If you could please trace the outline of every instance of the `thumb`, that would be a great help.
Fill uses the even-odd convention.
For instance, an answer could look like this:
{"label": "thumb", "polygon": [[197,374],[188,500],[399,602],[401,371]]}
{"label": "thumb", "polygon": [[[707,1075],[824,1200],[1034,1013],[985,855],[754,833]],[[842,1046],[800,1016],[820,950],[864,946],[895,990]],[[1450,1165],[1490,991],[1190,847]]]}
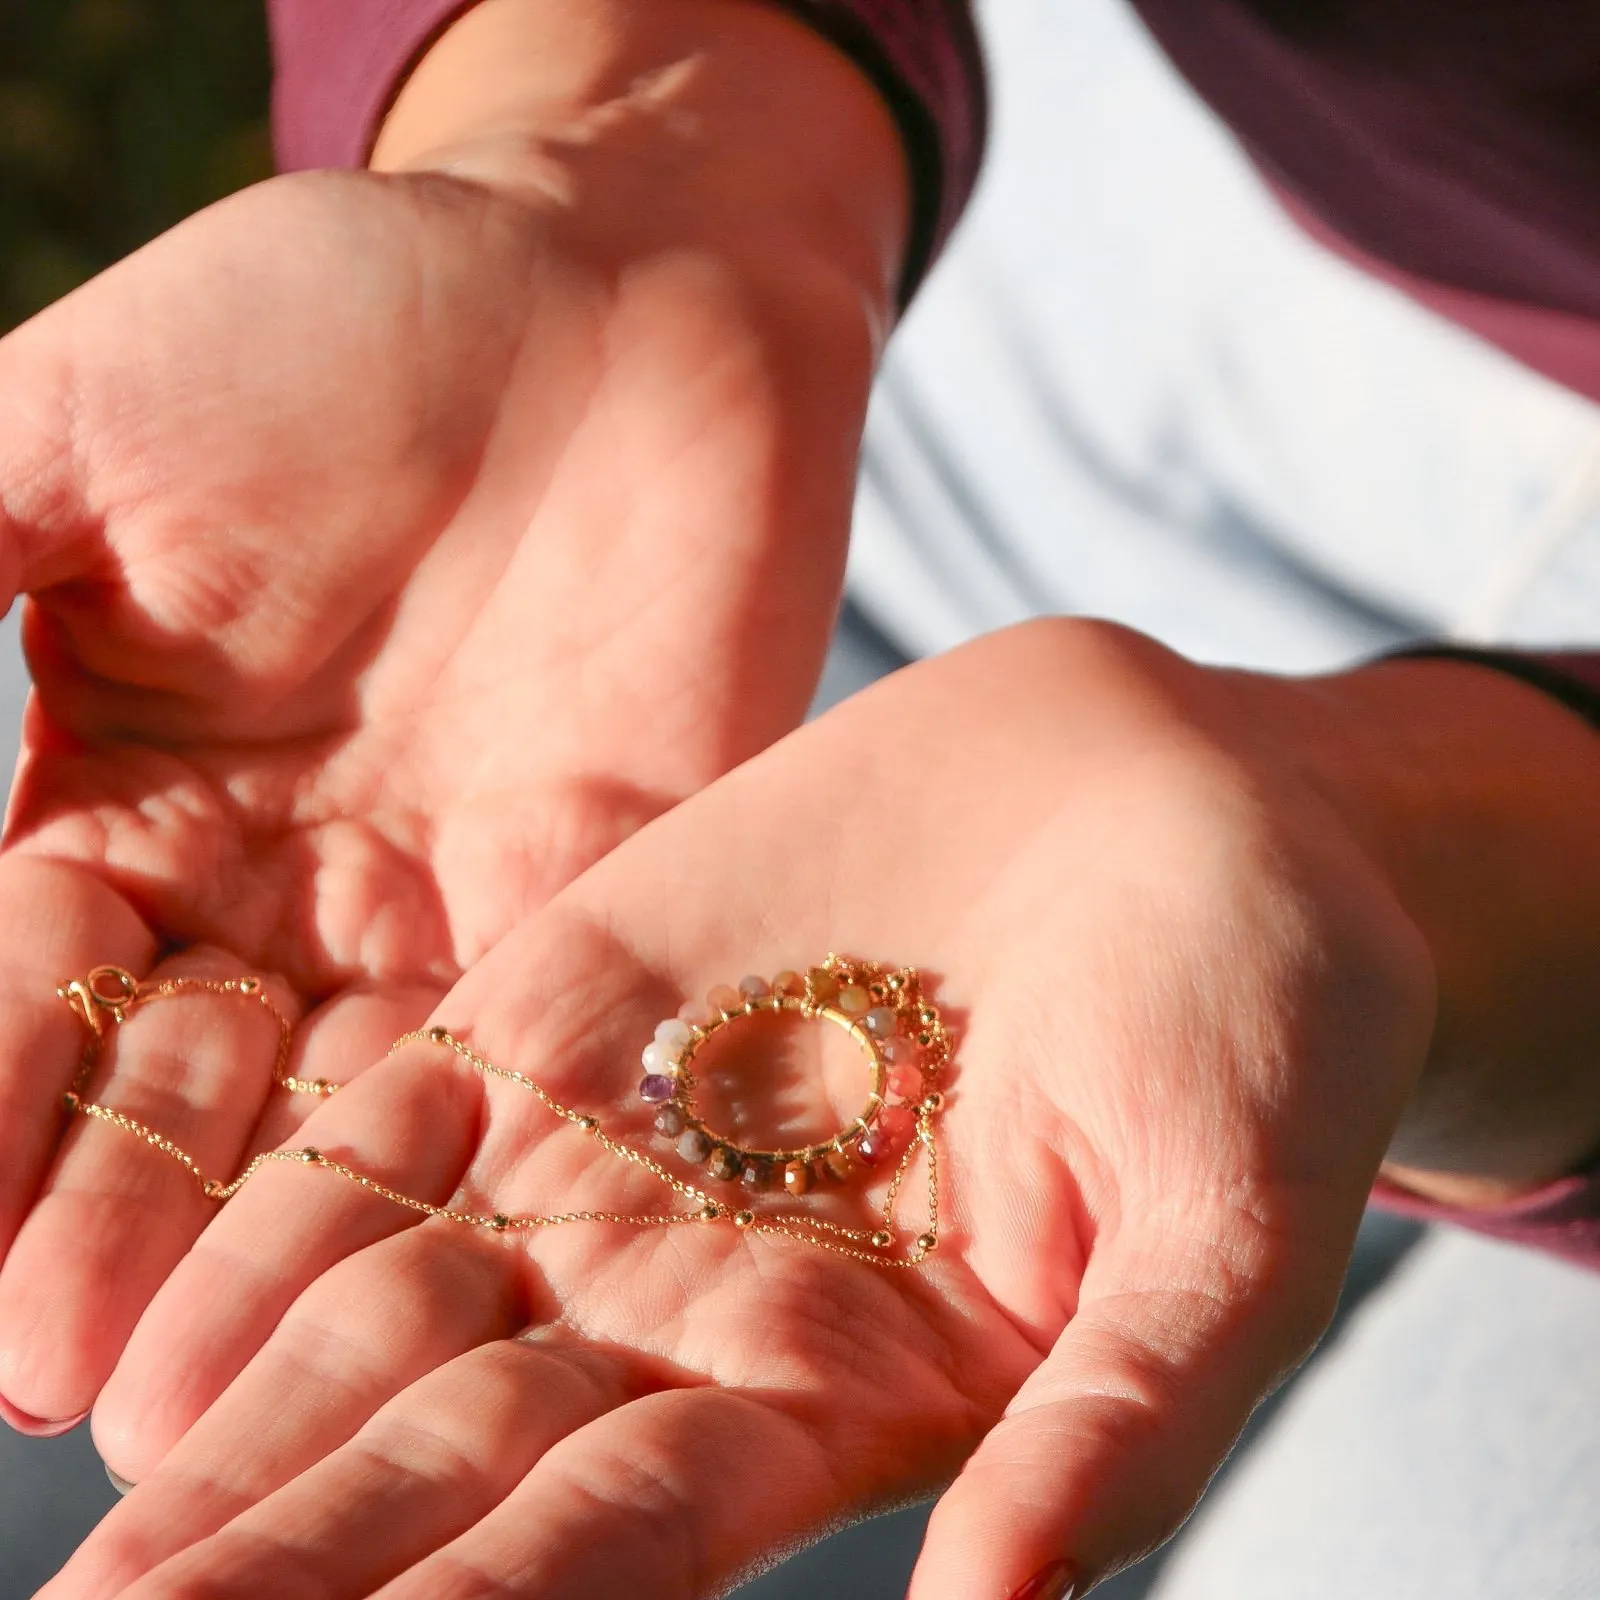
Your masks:
{"label": "thumb", "polygon": [[21,592],[70,579],[87,567],[100,537],[82,481],[82,388],[58,328],[66,316],[58,305],[0,340],[0,614],[9,608]]}
{"label": "thumb", "polygon": [[1031,1376],[934,1510],[909,1600],[1080,1600],[1092,1584],[1126,1566],[1167,1538],[1188,1515],[1256,1405],[1309,1350],[1331,1318],[1360,1212],[1318,1229],[1321,1243],[1234,1206],[1219,1204],[1178,1217],[1175,1209],[1098,1244],[1081,1287],[1079,1309],[1042,1365]]}

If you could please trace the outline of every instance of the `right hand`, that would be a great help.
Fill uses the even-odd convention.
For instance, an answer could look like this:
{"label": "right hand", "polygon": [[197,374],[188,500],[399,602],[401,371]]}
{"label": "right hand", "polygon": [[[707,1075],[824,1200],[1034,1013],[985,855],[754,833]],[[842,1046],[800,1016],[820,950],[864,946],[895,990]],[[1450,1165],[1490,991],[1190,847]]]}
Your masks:
{"label": "right hand", "polygon": [[[444,1600],[486,1595],[698,1597],[841,1518],[931,1492],[950,1477],[912,1587],[919,1600],[1001,1600],[1055,1560],[1103,1577],[1171,1531],[1199,1494],[1255,1402],[1309,1347],[1331,1312],[1370,1181],[1396,1138],[1440,1171],[1532,1186],[1561,1171],[1596,1138],[1600,855],[1589,798],[1600,786],[1593,731],[1524,685],[1460,663],[1392,663],[1304,682],[1200,668],[1120,630],[1055,619],[1031,623],[891,676],[690,799],[612,852],[475,966],[435,1019],[615,1133],[646,1140],[634,1053],[659,1018],[715,981],[799,964],[830,947],[919,965],[959,1037],[940,1118],[941,1237],[923,1272],[884,1272],[760,1233],[591,1223],[500,1233],[422,1218],[326,1172],[278,1163],[241,1193],[153,1304],[117,1376],[120,1409],[151,1434],[201,1387],[218,1399],[50,1586],[55,1600],[299,1594]],[[305,1141],[413,1196],[484,1213],[689,1209],[507,1083],[482,1079],[437,1045],[415,1044],[317,1114]],[[857,1079],[829,1079],[805,1029],[794,1044],[729,1066],[752,1129],[835,1126],[856,1107]],[[861,1193],[808,1194],[812,1217],[869,1227]]]}
{"label": "right hand", "polygon": [[[141,1311],[215,1211],[186,1176],[115,1129],[60,1116],[83,1040],[55,985],[106,961],[146,975],[264,973],[299,1026],[299,1074],[348,1079],[523,916],[633,830],[800,720],[820,665],[840,578],[861,417],[890,298],[901,162],[886,113],[844,60],[787,17],[718,0],[677,0],[650,13],[694,69],[579,114],[568,104],[550,136],[459,136],[441,161],[417,158],[406,173],[295,176],[266,183],[196,217],[0,343],[0,589],[31,596],[23,631],[35,683],[0,864],[0,1408],[29,1431],[59,1431],[94,1403]],[[131,1021],[96,1096],[190,1144],[207,1171],[226,1176],[299,1117],[269,1086],[272,1037],[253,1008],[193,1000]],[[877,238],[807,229],[792,194],[832,146],[796,132],[795,93],[831,112],[861,171],[878,161],[891,203]],[[754,50],[769,64],[766,101],[749,88]],[[775,209],[739,186],[765,180]]]}
{"label": "right hand", "polygon": [[[1327,729],[1312,691],[1198,668],[1117,630],[1053,620],[1029,624],[893,675],[693,797],[610,854],[467,973],[432,1019],[645,1148],[650,1114],[632,1102],[638,1048],[660,1017],[722,977],[802,965],[830,948],[920,966],[959,1036],[939,1125],[940,1238],[923,1271],[887,1271],[730,1226],[634,1228],[593,1222],[499,1234],[420,1217],[328,1173],[276,1164],[243,1191],[153,1304],[117,1374],[118,1408],[149,1433],[203,1382],[217,1402],[108,1518],[48,1590],[52,1600],[170,1600],[287,1594],[408,1600],[639,1595],[696,1600],[827,1525],[953,1484],[936,1510],[912,1591],[922,1600],[1002,1600],[1055,1559],[1101,1577],[1169,1532],[1190,1506],[1262,1392],[1303,1354],[1330,1314],[1366,1192],[1428,1049],[1435,999],[1428,951],[1360,840],[1262,723]],[[316,1115],[304,1141],[411,1196],[480,1213],[692,1210],[507,1084],[480,1078],[438,1045],[415,1043]],[[708,1068],[763,1136],[816,1137],[860,1104],[856,1075],[828,1077],[817,1029],[796,1029],[791,1044]],[[855,1227],[875,1226],[857,1183],[753,1206]],[[923,1225],[927,1177],[919,1166],[906,1182],[901,1252]],[[668,1169],[725,1201],[730,1191],[655,1145]]]}

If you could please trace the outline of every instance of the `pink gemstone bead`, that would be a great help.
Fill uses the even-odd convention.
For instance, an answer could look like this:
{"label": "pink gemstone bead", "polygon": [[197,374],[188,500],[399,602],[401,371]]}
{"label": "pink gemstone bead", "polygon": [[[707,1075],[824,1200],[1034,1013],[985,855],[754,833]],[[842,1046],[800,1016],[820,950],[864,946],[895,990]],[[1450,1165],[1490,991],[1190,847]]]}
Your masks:
{"label": "pink gemstone bead", "polygon": [[707,995],[707,1003],[715,1011],[726,1014],[742,1010],[745,1002],[739,991],[726,983],[712,988]]}
{"label": "pink gemstone bead", "polygon": [[923,1078],[921,1073],[916,1067],[908,1065],[897,1065],[891,1069],[887,1076],[887,1086],[890,1092],[903,1100],[915,1102],[920,1100],[923,1090]]}
{"label": "pink gemstone bead", "polygon": [[895,1036],[878,1040],[878,1049],[884,1060],[890,1064],[909,1063],[914,1059],[915,1051],[910,1041],[900,1036]]}
{"label": "pink gemstone bead", "polygon": [[692,1028],[707,1028],[716,1020],[716,1016],[704,1002],[692,1000],[681,1006],[677,1014],[679,1019]]}
{"label": "pink gemstone bead", "polygon": [[890,1105],[880,1110],[875,1124],[886,1136],[891,1144],[899,1145],[910,1137],[915,1127],[916,1119],[912,1111],[903,1106]]}
{"label": "pink gemstone bead", "polygon": [[766,979],[757,975],[747,975],[740,980],[738,987],[741,993],[748,999],[759,999],[766,998],[772,991]]}

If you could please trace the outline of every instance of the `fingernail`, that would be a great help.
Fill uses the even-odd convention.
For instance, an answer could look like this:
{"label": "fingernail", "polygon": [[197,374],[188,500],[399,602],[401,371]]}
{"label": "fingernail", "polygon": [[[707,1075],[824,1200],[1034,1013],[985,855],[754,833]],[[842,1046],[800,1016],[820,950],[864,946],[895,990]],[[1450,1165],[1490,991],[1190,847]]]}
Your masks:
{"label": "fingernail", "polygon": [[88,1410],[65,1420],[40,1419],[22,1411],[0,1396],[0,1420],[17,1432],[29,1437],[40,1438],[54,1438],[69,1432],[80,1424],[89,1415]]}
{"label": "fingernail", "polygon": [[123,1478],[109,1467],[105,1466],[105,1473],[112,1486],[120,1495],[125,1496],[133,1490],[135,1486],[132,1482]]}
{"label": "fingernail", "polygon": [[1057,1560],[1038,1572],[1010,1596],[1008,1600],[1075,1600],[1075,1569],[1069,1561]]}

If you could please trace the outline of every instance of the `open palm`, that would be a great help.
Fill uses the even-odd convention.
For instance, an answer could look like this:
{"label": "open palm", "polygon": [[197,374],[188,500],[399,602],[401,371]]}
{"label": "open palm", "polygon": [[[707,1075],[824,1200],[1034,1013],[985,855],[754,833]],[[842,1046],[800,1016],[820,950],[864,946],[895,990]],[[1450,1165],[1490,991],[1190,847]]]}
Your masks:
{"label": "open palm", "polygon": [[[142,1308],[215,1209],[179,1170],[153,1168],[115,1129],[63,1123],[58,1107],[83,1043],[54,986],[108,961],[142,975],[265,973],[278,1004],[300,1023],[296,1070],[339,1081],[420,1016],[484,950],[616,841],[799,720],[826,641],[872,349],[864,314],[795,316],[794,296],[827,299],[792,261],[765,303],[762,271],[679,246],[657,206],[654,237],[601,241],[558,207],[442,176],[278,179],[201,215],[0,343],[0,581],[30,599],[23,634],[35,680],[0,872],[0,957],[9,983],[0,1035],[0,1393],[22,1420],[74,1418],[92,1403]],[[150,1010],[127,1033],[96,1095],[191,1145],[207,1171],[226,1174],[303,1113],[271,1088],[272,1033],[258,1009],[218,1000]]]}
{"label": "open palm", "polygon": [[[961,1472],[935,1516],[914,1592],[937,1600],[1001,1599],[1050,1558],[1070,1554],[1091,1577],[1160,1538],[1185,1513],[1258,1397],[1304,1352],[1330,1312],[1364,1196],[1427,1047],[1432,996],[1411,928],[1327,809],[1250,731],[1253,688],[1107,630],[1041,623],[904,672],[779,745],[640,832],[509,935],[443,1001],[435,1019],[577,1108],[619,1127],[653,1022],[716,980],[799,964],[833,947],[923,968],[961,1029],[940,1127],[945,1190],[940,1246],[921,1271],[882,1271],[780,1239],[707,1224],[653,1230],[593,1222],[504,1236],[410,1213],[323,1170],[277,1163],[231,1203],[150,1307],[96,1413],[97,1437],[115,1469],[141,1482],[49,1589],[50,1598],[220,1596],[701,1595],[838,1519],[926,1492]],[[418,1042],[317,1111],[303,1135],[327,1155],[421,1199],[501,1213],[684,1206],[511,1084],[486,1081],[445,1050]],[[847,1221],[862,1198],[832,1192],[800,1202]]]}

